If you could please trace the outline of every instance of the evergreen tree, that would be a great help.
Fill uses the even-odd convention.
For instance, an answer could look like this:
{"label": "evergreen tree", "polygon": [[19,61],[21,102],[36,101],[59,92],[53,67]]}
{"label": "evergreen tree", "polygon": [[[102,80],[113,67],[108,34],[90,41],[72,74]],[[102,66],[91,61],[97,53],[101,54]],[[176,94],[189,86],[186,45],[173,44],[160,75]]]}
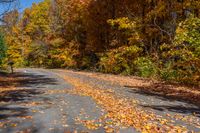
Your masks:
{"label": "evergreen tree", "polygon": [[2,62],[6,55],[6,47],[3,35],[0,33],[0,65],[2,65]]}

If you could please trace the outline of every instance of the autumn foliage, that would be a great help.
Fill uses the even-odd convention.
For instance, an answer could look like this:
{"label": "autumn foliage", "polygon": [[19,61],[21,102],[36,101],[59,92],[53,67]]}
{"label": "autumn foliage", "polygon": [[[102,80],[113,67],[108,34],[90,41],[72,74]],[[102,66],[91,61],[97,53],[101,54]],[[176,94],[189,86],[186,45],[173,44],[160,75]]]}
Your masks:
{"label": "autumn foliage", "polygon": [[67,0],[55,0],[53,1],[45,0],[37,4],[33,4],[32,7],[25,9],[21,16],[17,10],[4,14],[2,27],[5,32],[5,40],[8,47],[6,60],[13,60],[16,66],[31,66],[57,68],[67,68],[90,69],[107,73],[123,74],[130,75],[136,75],[146,77],[152,77],[167,80],[199,84],[200,78],[200,12],[200,2],[188,0],[176,0],[172,1],[164,0]]}

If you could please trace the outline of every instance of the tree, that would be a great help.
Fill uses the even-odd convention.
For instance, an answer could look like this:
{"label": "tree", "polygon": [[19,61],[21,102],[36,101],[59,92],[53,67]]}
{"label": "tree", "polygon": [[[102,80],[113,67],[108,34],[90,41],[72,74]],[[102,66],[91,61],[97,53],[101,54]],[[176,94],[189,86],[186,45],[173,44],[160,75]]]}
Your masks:
{"label": "tree", "polygon": [[200,80],[200,34],[199,30],[200,26],[200,18],[195,17],[191,16],[184,21],[179,24],[177,29],[176,30],[176,35],[174,39],[173,44],[169,45],[163,45],[162,48],[164,52],[163,53],[164,60],[166,60],[171,63],[171,70],[173,70],[176,74],[176,80],[184,82],[193,83],[198,83]]}
{"label": "tree", "polygon": [[[136,74],[138,70],[141,75],[152,76],[151,69],[157,74],[157,66],[164,70],[167,61],[174,62],[174,67],[169,67],[174,71],[175,65],[179,64],[178,68],[181,71],[183,67],[180,64],[188,64],[183,69],[192,70],[188,78],[194,79],[191,74],[198,75],[198,58],[199,49],[197,45],[199,39],[197,35],[197,31],[193,32],[187,29],[186,26],[199,25],[196,23],[190,24],[188,19],[191,15],[199,19],[200,15],[200,2],[196,0],[110,0],[45,0],[37,4],[34,3],[30,8],[25,9],[21,16],[16,10],[5,13],[3,18],[4,22],[3,28],[5,33],[5,39],[8,46],[8,56],[19,64],[53,67],[91,68],[102,68],[108,72]],[[187,63],[182,60],[174,60],[174,52],[178,53],[176,47],[186,42],[191,45],[186,47],[188,54],[181,54],[184,56],[191,54],[196,60],[191,60]],[[175,51],[167,50],[161,50],[162,46],[170,47]],[[185,33],[188,37],[181,38]],[[164,54],[171,58],[165,59]],[[186,27],[181,27],[179,24],[180,23]],[[184,29],[183,35],[180,31]],[[171,53],[166,55],[166,51]],[[186,49],[181,49],[182,52]],[[110,70],[107,71],[105,67]]]}
{"label": "tree", "polygon": [[14,7],[15,9],[17,4],[18,6],[19,2],[18,0],[0,0],[0,8],[2,9],[0,13],[0,21],[3,21],[2,17],[7,13],[13,9]]}
{"label": "tree", "polygon": [[15,10],[10,11],[4,14],[2,18],[2,27],[4,27],[4,32],[8,33],[6,34],[10,33],[11,35],[12,29],[15,25],[17,25],[19,18],[20,14],[19,14],[18,10],[15,9]]}
{"label": "tree", "polygon": [[0,67],[2,65],[3,61],[3,60],[6,56],[6,46],[4,38],[4,37],[0,32]]}

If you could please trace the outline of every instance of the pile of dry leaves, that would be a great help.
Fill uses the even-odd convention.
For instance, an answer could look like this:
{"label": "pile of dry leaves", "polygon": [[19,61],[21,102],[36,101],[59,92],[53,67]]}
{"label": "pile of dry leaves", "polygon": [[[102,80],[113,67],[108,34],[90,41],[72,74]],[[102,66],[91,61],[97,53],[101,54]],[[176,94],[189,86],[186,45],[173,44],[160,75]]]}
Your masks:
{"label": "pile of dry leaves", "polygon": [[148,79],[146,79],[134,76],[126,76],[116,75],[106,74],[96,73],[82,72],[78,72],[66,71],[68,72],[80,74],[95,78],[102,80],[109,81],[113,84],[115,84],[132,89],[136,89],[144,92],[145,93],[155,94],[162,97],[167,97],[171,99],[184,100],[192,103],[198,105],[200,105],[200,88],[199,86],[195,86],[181,85],[176,83],[172,84],[160,81]]}
{"label": "pile of dry leaves", "polygon": [[85,120],[77,119],[77,122],[78,121],[90,129],[97,129],[100,127],[104,127],[107,132],[116,132],[116,127],[132,127],[139,131],[144,132],[142,133],[155,132],[169,132],[182,133],[187,132],[186,128],[178,125],[174,125],[173,121],[170,121],[158,116],[151,112],[148,112],[142,109],[137,107],[137,101],[118,97],[112,90],[108,89],[102,89],[91,87],[90,85],[82,83],[82,82],[75,78],[70,77],[66,76],[62,76],[66,81],[74,85],[75,89],[70,92],[77,95],[89,96],[90,97],[106,111],[107,113],[97,120]]}

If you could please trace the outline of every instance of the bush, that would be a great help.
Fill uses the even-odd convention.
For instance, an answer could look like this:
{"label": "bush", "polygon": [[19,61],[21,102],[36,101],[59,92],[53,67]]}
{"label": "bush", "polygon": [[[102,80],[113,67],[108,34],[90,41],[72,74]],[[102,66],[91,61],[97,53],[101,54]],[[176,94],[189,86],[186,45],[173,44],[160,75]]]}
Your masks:
{"label": "bush", "polygon": [[135,46],[125,46],[114,49],[104,54],[100,59],[99,66],[99,70],[102,72],[108,73],[112,73],[116,74],[121,73],[126,75],[128,74],[132,74],[134,71],[134,65],[133,63],[134,59],[138,57],[141,50],[139,47]]}
{"label": "bush", "polygon": [[84,70],[84,69],[95,70],[96,72],[96,67],[99,60],[99,58],[96,53],[92,52],[88,52],[87,50],[87,53],[82,54],[82,57],[80,57],[77,59],[79,63],[77,64],[79,64],[78,67],[79,69]]}
{"label": "bush", "polygon": [[[200,31],[199,33],[200,25],[200,18],[197,18],[191,17],[180,23],[176,31],[176,35],[173,44],[169,45],[164,44],[161,48],[162,51],[164,51],[162,55],[163,55],[163,60],[167,61],[168,62],[164,63],[165,65],[170,62],[171,64],[170,69],[165,67],[162,71],[164,76],[161,76],[165,79],[167,77],[171,77],[168,79],[175,80],[180,82],[189,83],[199,83],[200,79]],[[164,73],[168,73],[169,74],[164,74]],[[167,75],[172,75],[170,76],[166,76]]]}
{"label": "bush", "polygon": [[177,80],[178,74],[178,72],[177,71],[173,69],[172,64],[170,61],[168,64],[167,62],[163,68],[161,68],[159,72],[160,72],[160,78],[164,80],[171,81]]}
{"label": "bush", "polygon": [[139,76],[146,77],[151,77],[156,76],[157,72],[157,66],[148,58],[144,57],[140,57],[138,58],[134,61],[135,67],[136,65],[136,70],[135,74]]}

